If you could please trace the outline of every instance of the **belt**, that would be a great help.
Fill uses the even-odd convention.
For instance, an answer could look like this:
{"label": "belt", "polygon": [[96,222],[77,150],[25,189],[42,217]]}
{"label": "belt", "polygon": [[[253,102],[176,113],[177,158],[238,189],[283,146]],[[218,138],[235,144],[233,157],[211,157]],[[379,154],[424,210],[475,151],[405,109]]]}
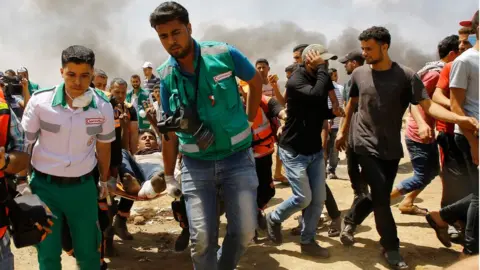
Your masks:
{"label": "belt", "polygon": [[77,177],[67,177],[50,175],[39,171],[35,169],[34,168],[35,174],[36,174],[43,177],[48,178],[46,177],[50,176],[51,182],[61,185],[76,184],[78,184],[82,182],[82,178],[84,178],[92,176],[92,173],[90,172],[84,175]]}

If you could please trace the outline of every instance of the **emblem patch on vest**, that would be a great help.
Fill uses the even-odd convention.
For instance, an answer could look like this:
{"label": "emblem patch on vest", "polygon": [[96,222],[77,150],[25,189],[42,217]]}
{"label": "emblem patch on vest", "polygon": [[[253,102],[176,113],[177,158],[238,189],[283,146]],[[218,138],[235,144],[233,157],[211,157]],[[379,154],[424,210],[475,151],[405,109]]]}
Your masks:
{"label": "emblem patch on vest", "polygon": [[104,118],[86,118],[85,121],[86,121],[86,125],[95,125],[102,124],[106,121],[105,120]]}
{"label": "emblem patch on vest", "polygon": [[216,83],[232,76],[232,71],[229,71],[218,75],[214,77],[213,78]]}

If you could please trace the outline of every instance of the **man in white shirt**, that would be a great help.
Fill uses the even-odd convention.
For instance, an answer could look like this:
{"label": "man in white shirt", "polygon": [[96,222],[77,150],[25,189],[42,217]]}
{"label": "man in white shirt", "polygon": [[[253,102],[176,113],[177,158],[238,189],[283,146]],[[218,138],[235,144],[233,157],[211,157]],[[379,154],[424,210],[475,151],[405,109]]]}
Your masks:
{"label": "man in white shirt", "polygon": [[54,87],[35,91],[26,108],[22,122],[22,126],[25,131],[27,143],[34,144],[31,161],[33,170],[30,187],[50,209],[57,218],[56,223],[52,228],[52,234],[37,246],[40,269],[61,270],[62,239],[61,235],[64,219],[69,225],[78,266],[81,270],[100,269],[100,255],[101,233],[98,223],[98,190],[92,172],[98,164],[100,176],[100,198],[108,194],[106,186],[110,162],[111,143],[115,138],[113,109],[105,95],[100,91],[89,87],[94,71],[95,56],[92,50],[75,44],[62,51],[62,65],[61,72],[64,82]]}

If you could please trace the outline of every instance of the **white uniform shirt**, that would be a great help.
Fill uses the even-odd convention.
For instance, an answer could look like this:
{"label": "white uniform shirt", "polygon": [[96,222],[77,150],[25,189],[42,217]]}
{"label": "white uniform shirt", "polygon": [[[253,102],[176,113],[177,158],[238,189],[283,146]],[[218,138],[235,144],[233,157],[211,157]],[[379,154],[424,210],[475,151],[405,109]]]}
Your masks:
{"label": "white uniform shirt", "polygon": [[47,90],[35,92],[26,107],[22,121],[22,126],[25,131],[27,144],[31,144],[38,138],[33,149],[31,162],[34,168],[39,171],[53,176],[76,177],[84,175],[92,171],[97,163],[95,152],[96,141],[107,143],[115,141],[115,134],[113,110],[112,106],[102,94],[91,88],[87,91],[94,91],[92,102],[84,108],[72,109],[67,104],[64,91],[64,83]]}

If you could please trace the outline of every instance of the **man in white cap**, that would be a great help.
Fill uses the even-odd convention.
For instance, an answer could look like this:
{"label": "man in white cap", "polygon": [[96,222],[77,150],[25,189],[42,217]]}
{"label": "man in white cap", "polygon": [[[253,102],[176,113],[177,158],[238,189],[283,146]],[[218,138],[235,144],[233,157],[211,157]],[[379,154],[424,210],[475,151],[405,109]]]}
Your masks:
{"label": "man in white cap", "polygon": [[153,65],[152,63],[147,61],[142,66],[145,77],[144,84],[144,89],[150,91],[148,92],[152,92],[153,90],[154,85],[159,83],[160,80],[153,74]]}
{"label": "man in white cap", "polygon": [[328,59],[336,60],[337,56],[328,52],[322,45],[312,44],[305,48],[302,54],[303,63],[299,66],[297,71],[293,73],[286,85],[287,97],[287,117],[283,131],[279,139],[279,154],[286,170],[286,175],[292,189],[293,195],[287,200],[280,204],[277,208],[267,215],[267,223],[268,237],[274,242],[278,244],[282,243],[281,223],[296,212],[304,210],[302,217],[301,246],[301,252],[307,255],[326,258],[330,256],[328,250],[319,246],[315,240],[317,224],[320,218],[326,197],[325,170],[321,137],[321,133],[324,120],[328,118],[332,119],[336,116],[328,108],[327,100],[329,96],[332,101],[334,111],[341,115],[331,79],[328,73]]}

